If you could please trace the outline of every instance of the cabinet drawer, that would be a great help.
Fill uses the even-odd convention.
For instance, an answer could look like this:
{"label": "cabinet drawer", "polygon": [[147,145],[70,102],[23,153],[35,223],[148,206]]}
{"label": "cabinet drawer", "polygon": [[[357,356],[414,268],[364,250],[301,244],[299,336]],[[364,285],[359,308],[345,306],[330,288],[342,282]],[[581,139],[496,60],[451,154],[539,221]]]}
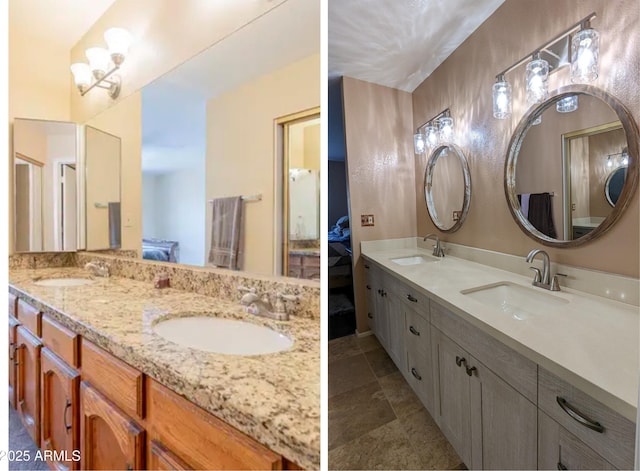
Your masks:
{"label": "cabinet drawer", "polygon": [[47,315],[43,315],[41,324],[42,334],[42,338],[44,346],[51,350],[69,365],[75,367],[79,367],[79,335],[69,330]]}
{"label": "cabinet drawer", "polygon": [[21,324],[31,332],[34,336],[41,337],[41,315],[40,311],[23,300],[19,298],[17,305],[17,317]]}
{"label": "cabinet drawer", "polygon": [[150,439],[160,443],[174,455],[194,469],[283,469],[282,457],[224,422],[196,406],[187,400],[147,377],[148,405],[147,423]]}
{"label": "cabinet drawer", "polygon": [[118,406],[126,414],[132,417],[144,418],[144,385],[143,374],[134,368],[93,344],[84,339],[81,349],[81,371],[83,381],[87,381]]}
{"label": "cabinet drawer", "polygon": [[396,279],[393,282],[393,289],[406,305],[416,310],[428,319],[429,319],[429,298],[416,289]]}
{"label": "cabinet drawer", "polygon": [[537,404],[537,364],[521,355],[509,347],[500,342],[442,306],[435,302],[431,301],[430,306],[431,323],[458,344],[463,346],[467,351],[532,402]]}
{"label": "cabinet drawer", "polygon": [[10,316],[16,316],[16,307],[17,297],[9,292],[8,297],[8,312]]}
{"label": "cabinet drawer", "polygon": [[[616,467],[622,469],[632,469],[634,464],[635,430],[635,424],[604,405],[587,394],[576,388],[541,367],[539,373],[539,408],[546,413],[568,431],[577,437],[596,452]],[[598,423],[601,427],[601,431],[590,428],[583,423],[579,422],[581,416],[591,423]],[[564,401],[563,406],[557,402],[559,398]]]}

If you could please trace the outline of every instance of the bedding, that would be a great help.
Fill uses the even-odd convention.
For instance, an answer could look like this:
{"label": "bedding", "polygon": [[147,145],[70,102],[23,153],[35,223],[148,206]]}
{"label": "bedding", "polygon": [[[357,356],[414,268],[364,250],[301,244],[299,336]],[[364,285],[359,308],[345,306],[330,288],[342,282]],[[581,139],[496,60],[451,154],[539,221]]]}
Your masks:
{"label": "bedding", "polygon": [[175,241],[156,239],[143,239],[142,247],[143,255],[143,259],[149,260],[170,262],[174,263],[178,263],[179,255],[179,243]]}

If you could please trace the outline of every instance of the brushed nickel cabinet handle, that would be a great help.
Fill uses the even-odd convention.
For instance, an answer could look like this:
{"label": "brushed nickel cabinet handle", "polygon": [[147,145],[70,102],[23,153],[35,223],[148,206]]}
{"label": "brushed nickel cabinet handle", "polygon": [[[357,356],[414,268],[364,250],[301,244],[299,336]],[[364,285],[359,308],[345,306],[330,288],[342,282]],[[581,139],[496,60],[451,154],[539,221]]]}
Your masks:
{"label": "brushed nickel cabinet handle", "polygon": [[410,326],[409,329],[412,334],[418,336],[420,336],[420,332],[416,330],[413,326]]}
{"label": "brushed nickel cabinet handle", "polygon": [[582,425],[595,431],[599,433],[603,433],[605,429],[601,424],[588,418],[583,416],[580,412],[569,404],[563,397],[557,396],[556,401],[564,411],[573,419]]}
{"label": "brushed nickel cabinet handle", "polygon": [[422,380],[422,378],[417,372],[415,368],[411,368],[411,372],[414,377],[420,381]]}
{"label": "brushed nickel cabinet handle", "polygon": [[373,317],[372,313],[368,313],[368,318],[370,319],[374,318]]}
{"label": "brushed nickel cabinet handle", "polygon": [[468,376],[472,376],[474,371],[477,371],[477,369],[474,365],[474,367],[469,367],[465,366],[466,372]]}
{"label": "brushed nickel cabinet handle", "polygon": [[364,268],[367,269],[371,268],[370,267],[368,264],[364,264]]}
{"label": "brushed nickel cabinet handle", "polygon": [[366,287],[367,290],[371,290],[371,286],[367,284]]}
{"label": "brushed nickel cabinet handle", "polygon": [[418,302],[417,298],[413,297],[411,294],[407,294],[406,296],[409,301],[416,303]]}
{"label": "brushed nickel cabinet handle", "polygon": [[461,368],[462,364],[466,364],[466,359],[463,357],[456,356],[456,363],[459,368],[460,366]]}

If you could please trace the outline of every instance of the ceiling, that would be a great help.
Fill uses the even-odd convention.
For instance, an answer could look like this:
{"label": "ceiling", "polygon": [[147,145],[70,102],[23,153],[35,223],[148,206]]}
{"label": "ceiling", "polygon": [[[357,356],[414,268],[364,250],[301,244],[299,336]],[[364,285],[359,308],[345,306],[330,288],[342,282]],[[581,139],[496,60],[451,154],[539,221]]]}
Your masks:
{"label": "ceiling", "polygon": [[71,49],[90,28],[116,0],[9,0],[9,20],[10,30],[16,32],[25,31],[32,37],[40,38],[49,42]]}
{"label": "ceiling", "polygon": [[[320,53],[320,0],[286,0],[218,43],[151,83],[142,89],[143,109],[143,152],[142,169],[148,173],[163,173],[193,164],[194,160],[176,158],[177,154],[169,149],[197,146],[205,142],[206,127],[204,110],[208,100],[238,87],[242,84],[316,53]],[[168,148],[165,160],[162,156],[161,148]],[[154,149],[148,153],[144,149]]]}
{"label": "ceiling", "polygon": [[346,76],[406,91],[412,92],[474,31],[505,1],[503,0],[334,0],[328,3],[328,65],[329,77]]}

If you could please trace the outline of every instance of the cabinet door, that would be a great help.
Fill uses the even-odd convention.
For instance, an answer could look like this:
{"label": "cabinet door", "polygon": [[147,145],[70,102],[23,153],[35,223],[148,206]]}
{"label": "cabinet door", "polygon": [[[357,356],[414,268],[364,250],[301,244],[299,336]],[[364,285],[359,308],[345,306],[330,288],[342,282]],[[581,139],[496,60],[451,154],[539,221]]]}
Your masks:
{"label": "cabinet door", "polygon": [[401,299],[394,295],[389,293],[387,296],[387,309],[389,330],[388,337],[389,348],[388,353],[400,371],[406,371],[406,358],[405,335],[405,308]]}
{"label": "cabinet door", "polygon": [[405,340],[407,355],[407,368],[405,376],[407,380],[412,387],[416,394],[433,417],[434,414],[434,388],[432,358],[431,343],[431,327],[427,320],[411,309],[406,309]]}
{"label": "cabinet door", "polygon": [[53,456],[62,456],[64,461],[54,461],[49,463],[51,468],[60,471],[79,468],[79,462],[71,460],[74,450],[79,450],[79,405],[78,390],[80,377],[78,372],[69,366],[47,348],[43,348],[41,353],[42,383],[41,395],[42,401],[41,419],[42,449],[58,452]]}
{"label": "cabinet door", "polygon": [[370,328],[377,337],[378,335],[376,322],[377,318],[376,314],[377,292],[378,289],[377,284],[376,269],[365,263],[366,277],[366,281],[367,311],[368,320]]}
{"label": "cabinet door", "polygon": [[537,469],[537,407],[530,401],[477,360],[472,357],[467,360],[467,365],[470,369],[464,368],[465,374],[470,373],[471,391],[472,460],[470,468],[481,469]]}
{"label": "cabinet door", "polygon": [[183,461],[177,456],[156,440],[151,440],[149,444],[149,454],[147,466],[147,469],[152,470],[170,471],[171,470],[192,470],[193,468]]}
{"label": "cabinet door", "polygon": [[143,469],[144,463],[144,432],[142,428],[88,383],[83,381],[80,388],[81,402],[81,445],[82,469],[95,470],[124,470]]}
{"label": "cabinet door", "polygon": [[42,343],[26,329],[22,326],[17,326],[16,345],[17,373],[16,377],[17,389],[16,393],[17,409],[23,424],[35,443],[40,446],[40,351],[42,347]]}
{"label": "cabinet door", "polygon": [[17,363],[16,354],[16,331],[19,324],[16,318],[10,315],[9,320],[9,333],[8,377],[9,381],[8,392],[9,401],[14,410],[16,407],[16,361]]}
{"label": "cabinet door", "polygon": [[612,465],[574,435],[569,432],[542,411],[538,411],[538,469],[567,469],[576,470],[615,469]]}
{"label": "cabinet door", "polygon": [[470,389],[470,377],[466,374],[465,369],[470,357],[468,353],[443,334],[437,329],[432,327],[434,379],[436,383],[436,398],[435,417],[441,429],[465,464],[470,465],[471,461]]}

